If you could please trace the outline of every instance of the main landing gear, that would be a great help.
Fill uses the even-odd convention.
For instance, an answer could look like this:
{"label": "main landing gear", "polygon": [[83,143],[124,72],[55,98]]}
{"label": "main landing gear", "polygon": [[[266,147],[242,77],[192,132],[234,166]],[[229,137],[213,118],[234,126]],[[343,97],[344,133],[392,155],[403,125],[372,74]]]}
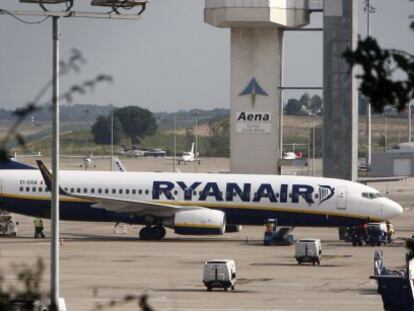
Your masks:
{"label": "main landing gear", "polygon": [[156,225],[158,226],[146,226],[142,228],[139,232],[139,236],[141,240],[160,240],[164,238],[166,234],[166,229],[162,226]]}

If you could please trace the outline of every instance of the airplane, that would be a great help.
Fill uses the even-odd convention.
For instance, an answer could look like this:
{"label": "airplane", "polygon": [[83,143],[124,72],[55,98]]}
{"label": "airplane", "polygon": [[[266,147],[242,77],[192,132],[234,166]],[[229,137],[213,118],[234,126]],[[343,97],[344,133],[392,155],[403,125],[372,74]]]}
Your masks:
{"label": "airplane", "polygon": [[155,158],[159,157],[163,158],[167,155],[166,151],[163,150],[159,148],[152,148],[128,149],[124,147],[120,149],[119,154],[128,157],[142,158],[143,157],[155,157]]}
{"label": "airplane", "polygon": [[[399,204],[383,196],[374,188],[354,182],[344,180],[318,177],[265,175],[177,173],[129,172],[88,171],[61,171],[60,206],[61,220],[139,224],[144,226],[139,232],[139,237],[143,240],[159,240],[165,237],[167,228],[173,229],[176,234],[191,235],[221,235],[227,232],[234,232],[238,225],[262,225],[269,219],[277,219],[279,226],[340,227],[349,227],[371,222],[383,222],[401,214],[403,210]],[[45,218],[50,218],[50,194],[52,175],[41,160],[37,160],[38,169],[14,161],[0,162],[0,208],[14,213]]]}
{"label": "airplane", "polygon": [[137,149],[127,149],[126,147],[122,147],[119,152],[119,154],[128,157],[132,157],[139,158],[144,157],[145,153],[143,150]]}
{"label": "airplane", "polygon": [[[196,157],[195,153],[194,152],[195,143],[192,143],[191,150],[188,152],[183,152],[183,153],[180,160],[179,158],[177,161],[179,166],[182,162],[183,162],[185,166],[187,162],[194,162]],[[198,163],[199,165],[201,161],[200,160],[196,160],[198,161]],[[198,157],[198,152],[197,155]]]}
{"label": "airplane", "polygon": [[301,152],[284,152],[282,158],[286,160],[294,160],[303,158],[303,153]]}
{"label": "airplane", "polygon": [[71,155],[61,155],[60,158],[77,159],[81,159],[83,163],[83,164],[80,165],[80,167],[84,167],[85,169],[85,170],[89,167],[93,165],[93,154],[92,152],[88,155],[83,156]]}
{"label": "airplane", "polygon": [[42,155],[40,151],[38,153],[32,154],[18,154],[16,151],[12,154],[14,155],[10,157],[10,160],[14,161],[18,161],[18,158],[27,157],[42,157]]}

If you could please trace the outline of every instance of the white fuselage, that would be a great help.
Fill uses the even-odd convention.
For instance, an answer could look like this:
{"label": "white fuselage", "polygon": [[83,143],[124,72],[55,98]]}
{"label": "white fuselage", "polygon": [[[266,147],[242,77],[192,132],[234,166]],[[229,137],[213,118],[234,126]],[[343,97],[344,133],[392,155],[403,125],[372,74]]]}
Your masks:
{"label": "white fuselage", "polygon": [[[280,225],[301,226],[342,226],[366,222],[387,220],[402,213],[401,205],[380,195],[378,191],[362,184],[336,179],[295,176],[225,174],[150,173],[126,172],[68,171],[61,171],[61,187],[70,194],[85,194],[117,200],[125,200],[165,204],[183,207],[200,207],[225,211],[228,223],[254,225],[260,225],[270,218],[278,218]],[[49,206],[50,194],[47,190],[39,170],[0,170],[0,193],[1,199],[0,207],[22,214],[37,215],[37,205],[45,204],[41,214],[47,214]],[[99,210],[95,208],[93,202],[62,196],[61,199],[62,219],[73,220],[108,221],[118,221],[118,214],[129,214],[127,209],[110,214],[101,205]],[[141,216],[159,216],[159,209],[153,214],[147,209]],[[140,214],[134,211],[135,216]]]}

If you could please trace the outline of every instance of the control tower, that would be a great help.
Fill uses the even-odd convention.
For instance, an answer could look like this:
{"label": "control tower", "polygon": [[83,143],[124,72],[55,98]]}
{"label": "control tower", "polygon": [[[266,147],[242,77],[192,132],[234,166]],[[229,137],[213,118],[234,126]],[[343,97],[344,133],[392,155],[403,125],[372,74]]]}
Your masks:
{"label": "control tower", "polygon": [[278,161],[280,157],[280,132],[281,95],[282,59],[283,32],[284,28],[299,28],[309,23],[310,13],[307,0],[206,0],[205,7],[205,22],[213,26],[231,29],[231,76],[230,96],[231,104],[230,127],[230,172],[238,173],[279,174]]}

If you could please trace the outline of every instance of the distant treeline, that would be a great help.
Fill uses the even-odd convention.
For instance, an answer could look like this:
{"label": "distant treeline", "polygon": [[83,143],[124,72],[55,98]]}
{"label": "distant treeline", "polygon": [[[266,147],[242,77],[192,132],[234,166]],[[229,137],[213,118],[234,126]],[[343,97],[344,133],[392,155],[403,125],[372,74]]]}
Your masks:
{"label": "distant treeline", "polygon": [[[207,121],[228,117],[230,113],[228,109],[217,108],[212,110],[180,110],[175,113],[169,113],[163,112],[153,113],[155,118],[161,129],[172,128],[174,123],[174,119],[177,118],[177,127],[183,127],[186,122],[189,126],[195,120],[195,116],[198,115],[198,119],[200,123],[204,123]],[[116,108],[112,105],[77,104],[72,104],[68,105],[61,105],[60,110],[60,117],[62,122],[71,121],[94,123],[99,116],[107,116]],[[29,118],[36,122],[46,122],[51,121],[51,113],[50,106],[46,106],[41,109],[31,114]],[[0,111],[0,120],[14,120],[14,110],[9,110],[1,108]]]}

